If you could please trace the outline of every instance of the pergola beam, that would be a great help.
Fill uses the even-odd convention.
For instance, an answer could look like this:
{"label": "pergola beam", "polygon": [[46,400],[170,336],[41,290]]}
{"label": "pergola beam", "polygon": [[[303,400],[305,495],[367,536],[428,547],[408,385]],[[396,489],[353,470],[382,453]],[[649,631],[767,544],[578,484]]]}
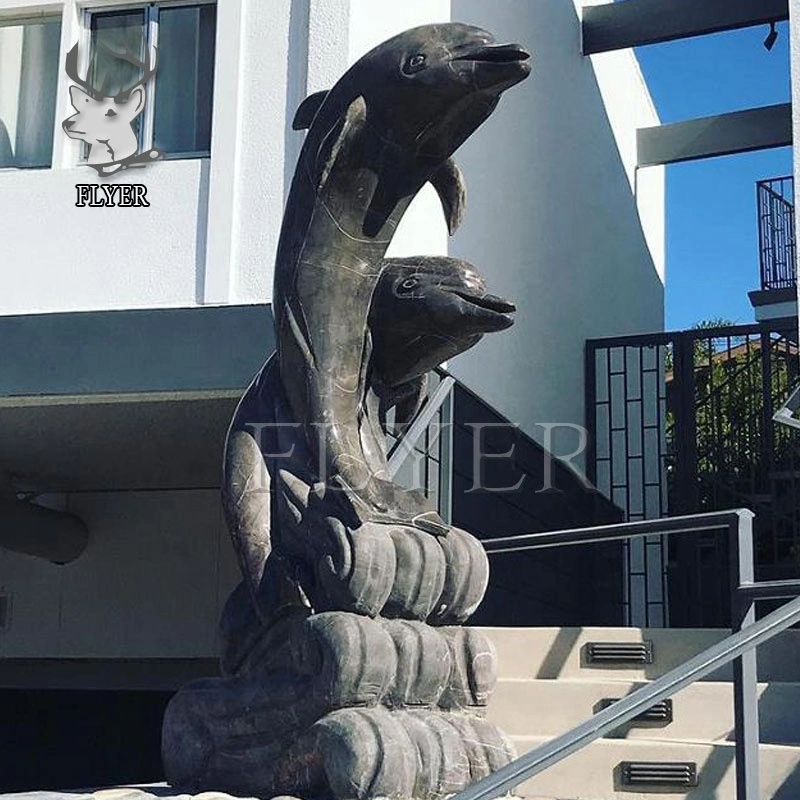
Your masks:
{"label": "pergola beam", "polygon": [[585,55],[663,42],[786,20],[789,16],[788,0],[625,0],[605,5],[584,7],[582,25],[583,51]]}
{"label": "pergola beam", "polygon": [[637,130],[637,165],[641,167],[654,166],[792,145],[792,121],[791,104],[781,104],[641,129]]}

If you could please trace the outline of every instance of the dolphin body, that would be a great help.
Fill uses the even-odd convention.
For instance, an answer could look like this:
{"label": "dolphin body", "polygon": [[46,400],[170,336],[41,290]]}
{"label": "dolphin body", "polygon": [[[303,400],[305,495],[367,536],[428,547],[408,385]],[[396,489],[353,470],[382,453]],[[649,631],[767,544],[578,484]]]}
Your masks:
{"label": "dolphin body", "polygon": [[[471,264],[454,258],[431,256],[385,259],[371,306],[369,324],[373,345],[368,378],[369,391],[378,397],[380,418],[394,406],[396,427],[412,420],[425,397],[427,371],[477,344],[484,334],[505,329],[513,324],[514,305],[506,299],[487,293],[485,279]],[[254,602],[256,611],[265,622],[274,618],[279,609],[289,606],[304,607],[306,603],[288,575],[280,554],[280,535],[274,537],[268,476],[258,477],[262,468],[259,454],[257,471],[242,475],[229,463],[231,435],[247,430],[255,419],[268,424],[259,437],[263,452],[282,453],[289,449],[280,442],[278,430],[271,427],[278,420],[273,406],[282,394],[277,379],[277,355],[272,356],[246,391],[235,414],[226,446],[226,476],[223,482],[225,508],[248,594]],[[241,502],[241,493],[232,488],[231,480],[254,489],[253,504]],[[244,598],[238,592],[225,624],[234,626]],[[271,556],[275,544],[279,552]]]}
{"label": "dolphin body", "polygon": [[[408,205],[427,180],[440,185],[451,233],[458,221],[458,193],[450,156],[494,110],[501,94],[530,73],[529,54],[518,45],[496,45],[491,34],[479,28],[458,23],[413,28],[381,44],[356,62],[329,92],[312,97],[299,109],[295,127],[309,127],[292,183],[278,245],[273,292],[279,371],[290,409],[306,433],[309,448],[325,459],[328,487],[341,490],[359,521],[413,524],[432,533],[445,534],[448,528],[419,497],[405,492],[374,470],[374,453],[378,452],[375,425],[363,424],[367,369],[371,346],[367,324],[372,296],[379,278],[385,252]],[[319,445],[314,440],[320,428],[324,431]]]}

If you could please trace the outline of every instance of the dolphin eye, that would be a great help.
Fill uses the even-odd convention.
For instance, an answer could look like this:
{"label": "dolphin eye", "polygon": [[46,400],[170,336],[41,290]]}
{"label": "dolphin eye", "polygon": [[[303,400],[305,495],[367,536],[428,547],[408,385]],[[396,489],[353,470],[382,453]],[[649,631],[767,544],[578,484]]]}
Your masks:
{"label": "dolphin eye", "polygon": [[418,283],[418,279],[414,278],[406,278],[401,284],[400,288],[408,290],[408,289],[412,289],[416,287]]}
{"label": "dolphin eye", "polygon": [[408,75],[413,74],[424,68],[426,61],[426,55],[419,53],[411,56],[407,59],[403,67],[403,72]]}

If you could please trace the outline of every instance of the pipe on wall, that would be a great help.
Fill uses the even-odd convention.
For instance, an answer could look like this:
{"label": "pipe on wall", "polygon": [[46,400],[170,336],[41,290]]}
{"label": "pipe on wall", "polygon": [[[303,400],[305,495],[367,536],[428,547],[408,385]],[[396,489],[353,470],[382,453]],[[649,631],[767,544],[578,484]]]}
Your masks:
{"label": "pipe on wall", "polygon": [[78,558],[86,548],[89,537],[88,528],[82,520],[71,514],[54,510],[23,500],[0,496],[0,548],[45,559],[57,564],[67,564]]}

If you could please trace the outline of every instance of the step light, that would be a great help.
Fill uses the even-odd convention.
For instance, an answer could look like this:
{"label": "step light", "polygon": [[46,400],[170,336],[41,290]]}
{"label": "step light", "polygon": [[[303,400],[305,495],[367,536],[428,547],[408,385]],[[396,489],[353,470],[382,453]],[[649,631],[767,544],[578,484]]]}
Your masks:
{"label": "step light", "polygon": [[586,663],[590,665],[602,665],[609,666],[618,665],[625,666],[630,665],[653,664],[653,643],[649,640],[638,642],[591,642],[586,644]]}
{"label": "step light", "polygon": [[[655,704],[645,711],[630,720],[625,727],[648,727],[654,725],[664,726],[673,722],[673,700],[667,699]],[[604,698],[598,704],[596,714],[618,701],[620,698]]]}
{"label": "step light", "polygon": [[695,787],[699,785],[697,770],[697,764],[693,762],[645,762],[623,761],[619,766],[622,785],[628,787]]}

